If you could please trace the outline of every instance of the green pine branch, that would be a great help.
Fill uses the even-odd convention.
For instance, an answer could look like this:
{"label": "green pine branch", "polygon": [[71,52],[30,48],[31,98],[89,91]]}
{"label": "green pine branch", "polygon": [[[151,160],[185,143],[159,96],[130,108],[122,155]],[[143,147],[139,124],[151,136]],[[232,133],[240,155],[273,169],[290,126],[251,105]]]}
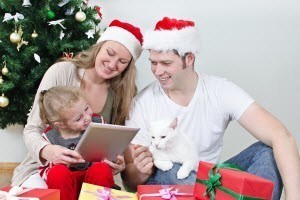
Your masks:
{"label": "green pine branch", "polygon": [[[26,8],[22,6],[23,1],[19,0],[0,0],[0,70],[3,66],[5,61],[9,72],[6,76],[0,73],[4,82],[0,86],[0,95],[3,93],[9,100],[9,105],[4,108],[0,107],[0,128],[3,129],[9,125],[18,124],[24,125],[27,119],[27,115],[31,106],[39,84],[46,70],[54,63],[63,56],[63,52],[71,53],[75,54],[88,48],[98,40],[99,36],[99,29],[93,38],[87,38],[86,32],[91,29],[95,30],[100,22],[96,12],[93,8],[87,8],[82,0],[73,0],[61,7],[57,6],[62,0],[53,0],[49,1],[41,0],[30,0],[32,6]],[[20,25],[23,32],[22,39],[28,42],[28,45],[23,44],[18,51],[17,44],[12,43],[9,38],[16,29],[18,32]],[[21,19],[16,23],[14,19],[4,22],[4,13],[9,13],[12,15],[19,13],[23,15],[25,19]],[[78,22],[75,18],[75,14],[81,9],[86,15],[86,20],[82,22]],[[49,21],[54,21],[64,19],[62,23],[65,29],[58,25],[49,25]],[[34,54],[39,54],[41,61],[39,64],[34,58]],[[75,11],[70,15],[65,14],[72,6]],[[39,35],[35,38],[31,37],[34,30]],[[62,30],[65,35],[61,41],[60,36]],[[50,13],[54,14],[52,19]]]}

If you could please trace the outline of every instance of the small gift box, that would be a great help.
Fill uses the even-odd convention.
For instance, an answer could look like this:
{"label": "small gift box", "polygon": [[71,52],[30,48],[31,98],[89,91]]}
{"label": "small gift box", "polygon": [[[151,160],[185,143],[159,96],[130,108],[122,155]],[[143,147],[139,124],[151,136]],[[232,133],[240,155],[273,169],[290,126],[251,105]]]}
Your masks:
{"label": "small gift box", "polygon": [[86,183],[83,183],[82,186],[79,198],[79,200],[137,200],[137,196],[135,193],[131,193],[123,191],[116,190],[100,186],[90,184]]}
{"label": "small gift box", "polygon": [[191,200],[195,200],[194,196],[193,198],[193,194],[194,186],[192,185],[139,185],[137,188],[138,196],[139,200],[159,200],[163,199],[178,200],[186,200],[190,199]]}
{"label": "small gift box", "polygon": [[24,188],[13,186],[15,187],[6,187],[1,189],[0,192],[0,200],[59,200],[60,198],[60,191],[56,189],[50,189],[28,188]]}
{"label": "small gift box", "polygon": [[270,181],[243,171],[236,166],[228,164],[223,164],[215,165],[208,163],[200,161],[198,169],[196,182],[194,191],[194,195],[197,199],[204,200],[212,199],[229,200],[237,199],[250,200],[255,200],[264,199],[271,200],[274,183]]}

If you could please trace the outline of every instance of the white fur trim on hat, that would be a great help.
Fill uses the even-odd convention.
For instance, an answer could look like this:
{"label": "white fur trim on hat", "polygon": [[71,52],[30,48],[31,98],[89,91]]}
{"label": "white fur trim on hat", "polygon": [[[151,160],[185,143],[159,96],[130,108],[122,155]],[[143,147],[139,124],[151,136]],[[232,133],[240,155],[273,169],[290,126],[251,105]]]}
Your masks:
{"label": "white fur trim on hat", "polygon": [[144,37],[143,49],[150,49],[160,51],[178,50],[179,55],[183,56],[184,54],[189,52],[196,53],[198,52],[198,35],[194,27],[188,27],[178,30],[179,29],[168,30],[157,30],[145,32]]}
{"label": "white fur trim on hat", "polygon": [[139,41],[133,34],[126,30],[122,28],[114,26],[110,27],[108,27],[98,40],[97,43],[107,41],[109,40],[118,42],[120,43],[127,48],[132,55],[133,59],[136,61],[137,59],[140,55],[142,51],[142,49],[141,45]]}

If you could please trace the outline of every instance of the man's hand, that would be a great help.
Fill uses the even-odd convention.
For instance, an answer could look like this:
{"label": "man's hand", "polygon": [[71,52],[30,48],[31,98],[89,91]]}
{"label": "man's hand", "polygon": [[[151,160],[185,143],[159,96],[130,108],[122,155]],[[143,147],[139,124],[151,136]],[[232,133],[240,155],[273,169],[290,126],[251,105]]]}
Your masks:
{"label": "man's hand", "polygon": [[54,164],[62,164],[69,165],[77,163],[82,163],[86,162],[82,158],[80,154],[72,150],[66,148],[59,145],[55,145],[49,144],[50,145],[46,145],[41,151],[40,156],[44,159]]}
{"label": "man's hand", "polygon": [[148,147],[143,146],[139,145],[134,145],[133,148],[134,148],[133,155],[133,162],[139,171],[144,174],[152,175],[154,166],[153,160],[153,156]]}

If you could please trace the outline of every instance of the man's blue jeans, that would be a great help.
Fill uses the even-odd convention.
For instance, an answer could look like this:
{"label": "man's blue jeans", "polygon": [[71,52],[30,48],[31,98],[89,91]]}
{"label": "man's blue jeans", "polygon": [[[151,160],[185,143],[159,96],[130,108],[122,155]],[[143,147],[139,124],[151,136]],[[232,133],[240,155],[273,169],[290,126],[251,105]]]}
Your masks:
{"label": "man's blue jeans", "polygon": [[[234,157],[225,162],[237,165],[243,169],[243,170],[255,175],[271,180],[275,184],[273,192],[273,200],[279,200],[281,195],[283,186],[282,182],[274,157],[272,148],[260,142],[257,142],[252,145]],[[155,173],[149,178],[146,184],[160,184],[164,185],[183,184],[194,184],[196,177],[196,172],[194,171],[186,178],[182,180],[177,180],[176,174],[181,165],[179,164],[175,164],[171,170],[165,172],[161,170],[157,169]]]}

